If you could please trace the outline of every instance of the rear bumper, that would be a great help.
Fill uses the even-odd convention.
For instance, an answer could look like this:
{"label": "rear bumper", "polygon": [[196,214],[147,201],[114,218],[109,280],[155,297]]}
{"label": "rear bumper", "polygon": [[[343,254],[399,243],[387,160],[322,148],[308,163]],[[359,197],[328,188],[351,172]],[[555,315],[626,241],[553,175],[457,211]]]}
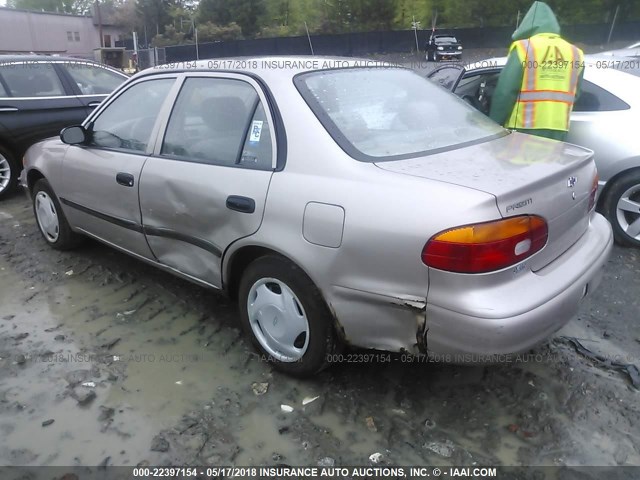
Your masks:
{"label": "rear bumper", "polygon": [[[582,299],[598,287],[613,244],[613,238],[610,224],[600,215],[595,213],[586,232],[572,247],[549,265],[535,273],[530,272],[520,281],[509,282],[499,289],[493,288],[485,293],[492,297],[491,302],[495,307],[488,311],[486,295],[483,300],[484,308],[461,313],[429,303],[426,308],[425,343],[428,353],[447,362],[462,363],[477,361],[484,362],[483,357],[491,355],[523,352],[542,342],[558,330],[576,315]],[[533,296],[544,294],[548,297],[549,291],[554,292],[551,298],[526,311],[511,315],[505,305],[535,303]],[[513,298],[522,300],[513,303]]]}

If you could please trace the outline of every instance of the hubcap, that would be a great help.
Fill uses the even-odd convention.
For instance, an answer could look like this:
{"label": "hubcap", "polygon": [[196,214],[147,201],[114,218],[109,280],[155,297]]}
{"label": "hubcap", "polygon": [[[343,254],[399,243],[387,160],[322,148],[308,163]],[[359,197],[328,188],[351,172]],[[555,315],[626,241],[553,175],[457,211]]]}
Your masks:
{"label": "hubcap", "polygon": [[59,222],[57,212],[54,204],[50,196],[44,191],[37,192],[35,199],[35,208],[36,216],[40,229],[49,243],[55,243],[59,236]]}
{"label": "hubcap", "polygon": [[5,190],[8,186],[10,181],[11,175],[11,168],[7,159],[0,153],[0,193]]}
{"label": "hubcap", "polygon": [[309,326],[307,318],[301,303],[293,291],[282,281],[272,278],[263,278],[254,283],[250,290],[247,301],[247,306],[249,321],[253,333],[260,344],[270,355],[282,362],[294,362],[302,358],[308,348],[309,336]]}
{"label": "hubcap", "polygon": [[640,185],[635,185],[625,191],[620,198],[617,205],[617,221],[624,232],[633,239],[640,241]]}

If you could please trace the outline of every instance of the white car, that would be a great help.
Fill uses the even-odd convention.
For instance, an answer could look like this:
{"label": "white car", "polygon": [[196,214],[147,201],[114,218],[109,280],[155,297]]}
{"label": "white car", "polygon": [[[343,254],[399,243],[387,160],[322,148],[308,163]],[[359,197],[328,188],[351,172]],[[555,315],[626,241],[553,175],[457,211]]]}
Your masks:
{"label": "white car", "polygon": [[640,58],[640,42],[638,42],[621,49],[618,49],[602,52],[598,55],[604,56],[623,57],[631,57]]}
{"label": "white car", "polygon": [[[567,142],[586,147],[594,151],[599,174],[599,192],[598,209],[611,222],[617,243],[631,246],[640,247],[640,142],[637,129],[640,124],[640,78],[611,67],[609,61],[590,57],[585,60],[586,65],[581,93],[574,105]],[[435,70],[429,74],[429,78],[445,87],[484,113],[488,115],[500,72],[506,63],[506,58],[496,58],[474,63],[466,67],[450,64]]]}

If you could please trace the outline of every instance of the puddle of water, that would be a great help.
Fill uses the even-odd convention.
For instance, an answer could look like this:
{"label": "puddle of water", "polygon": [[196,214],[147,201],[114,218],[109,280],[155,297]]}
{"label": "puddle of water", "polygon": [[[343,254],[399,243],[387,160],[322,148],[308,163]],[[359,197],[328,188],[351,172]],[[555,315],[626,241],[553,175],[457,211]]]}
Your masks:
{"label": "puddle of water", "polygon": [[[131,288],[120,285],[100,287],[73,278],[42,292],[28,282],[16,280],[8,267],[0,261],[0,297],[1,313],[16,315],[10,322],[0,322],[0,336],[26,332],[30,334],[18,348],[30,357],[17,376],[0,377],[0,392],[4,391],[9,404],[21,403],[27,407],[12,419],[0,413],[0,422],[12,431],[0,439],[0,463],[14,464],[8,450],[23,449],[38,453],[36,464],[44,462],[51,465],[98,464],[110,455],[112,464],[135,464],[144,459],[158,458],[158,454],[148,451],[152,438],[162,429],[175,425],[183,414],[191,409],[203,407],[216,387],[234,385],[233,373],[244,359],[237,348],[222,358],[202,345],[202,338],[196,333],[200,325],[198,315],[171,301],[150,302],[144,292],[134,296]],[[99,384],[105,377],[95,378],[97,398],[87,407],[78,407],[75,400],[65,395],[66,383],[63,376],[69,371],[97,367],[103,357],[94,353],[95,347],[112,342],[117,339],[117,343],[107,352],[123,363],[125,378]],[[99,422],[100,405],[116,409],[114,419],[105,434],[100,432],[104,422]],[[217,342],[228,341],[232,332],[226,331]],[[43,428],[41,423],[51,418],[56,421]],[[55,335],[66,335],[66,340],[54,341]],[[55,356],[41,356],[46,351],[55,352]]]}

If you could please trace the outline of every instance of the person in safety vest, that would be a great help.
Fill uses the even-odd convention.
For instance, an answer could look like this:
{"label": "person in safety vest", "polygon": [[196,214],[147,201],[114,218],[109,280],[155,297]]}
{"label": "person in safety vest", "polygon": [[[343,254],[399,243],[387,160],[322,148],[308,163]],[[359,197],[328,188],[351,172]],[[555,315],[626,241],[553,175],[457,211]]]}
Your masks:
{"label": "person in safety vest", "polygon": [[500,76],[493,97],[489,117],[508,128],[522,132],[563,141],[569,129],[570,116],[574,102],[579,94],[584,70],[584,54],[580,49],[564,40],[560,36],[560,26],[551,8],[545,2],[535,1],[512,36],[513,42],[510,48],[507,62]]}

